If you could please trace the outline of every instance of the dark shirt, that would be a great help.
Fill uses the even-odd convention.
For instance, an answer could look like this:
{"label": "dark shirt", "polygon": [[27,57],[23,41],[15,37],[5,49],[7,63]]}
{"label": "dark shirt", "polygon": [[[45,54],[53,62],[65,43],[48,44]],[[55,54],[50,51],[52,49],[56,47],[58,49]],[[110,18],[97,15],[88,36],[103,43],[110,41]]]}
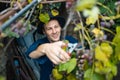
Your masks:
{"label": "dark shirt", "polygon": [[[39,63],[40,67],[40,80],[50,80],[50,78],[49,78],[52,70],[53,68],[53,63],[45,56],[41,56],[40,58],[36,59],[34,59],[35,61]],[[45,43],[49,43],[48,39],[45,37],[45,38],[37,40],[37,41],[30,46],[26,53],[26,55],[30,58],[28,55],[33,51],[40,45]],[[78,42],[76,39],[71,36],[67,36],[66,35],[65,40],[67,40],[71,43],[75,43]]]}

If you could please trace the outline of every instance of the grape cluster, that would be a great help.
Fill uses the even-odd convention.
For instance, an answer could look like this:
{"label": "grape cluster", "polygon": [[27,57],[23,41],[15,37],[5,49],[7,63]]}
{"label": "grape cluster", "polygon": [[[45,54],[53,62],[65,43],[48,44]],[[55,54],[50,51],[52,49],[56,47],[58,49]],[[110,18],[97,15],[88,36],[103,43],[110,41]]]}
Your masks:
{"label": "grape cluster", "polygon": [[76,71],[76,77],[81,80],[82,78],[83,80],[84,69],[83,71],[84,63],[84,62],[81,56],[82,56],[82,55],[81,51],[77,50],[77,67],[78,67]]}
{"label": "grape cluster", "polygon": [[77,54],[77,65],[76,76],[79,80],[83,80],[84,73],[85,69],[86,61],[88,64],[89,65],[93,64],[92,63],[92,56],[90,54],[90,50],[85,50],[84,52],[80,50],[80,52],[78,49]]}
{"label": "grape cluster", "polygon": [[11,31],[20,36],[24,36],[26,33],[32,29],[33,29],[33,27],[30,23],[29,25],[29,22],[25,22],[24,24],[24,20],[21,20],[13,24],[11,24],[11,29],[10,27]]}
{"label": "grape cluster", "polygon": [[116,23],[112,20],[108,21],[104,22],[106,21],[102,21],[101,20],[100,25],[104,27],[108,27],[108,28],[114,25]]}

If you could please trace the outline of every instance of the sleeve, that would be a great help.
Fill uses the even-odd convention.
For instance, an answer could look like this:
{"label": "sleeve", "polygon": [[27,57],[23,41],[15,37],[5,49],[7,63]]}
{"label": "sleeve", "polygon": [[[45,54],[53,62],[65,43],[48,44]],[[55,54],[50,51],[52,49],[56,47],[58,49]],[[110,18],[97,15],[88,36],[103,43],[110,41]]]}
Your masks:
{"label": "sleeve", "polygon": [[78,40],[71,36],[66,36],[66,40],[67,40],[71,43],[78,43]]}
{"label": "sleeve", "polygon": [[[28,49],[25,54],[26,54],[28,58],[30,58],[29,55],[32,51],[33,51],[40,45],[44,43],[43,41],[39,40],[38,41],[32,44]],[[49,59],[45,56],[41,56],[40,58],[34,59],[32,59],[40,64],[43,64]]]}

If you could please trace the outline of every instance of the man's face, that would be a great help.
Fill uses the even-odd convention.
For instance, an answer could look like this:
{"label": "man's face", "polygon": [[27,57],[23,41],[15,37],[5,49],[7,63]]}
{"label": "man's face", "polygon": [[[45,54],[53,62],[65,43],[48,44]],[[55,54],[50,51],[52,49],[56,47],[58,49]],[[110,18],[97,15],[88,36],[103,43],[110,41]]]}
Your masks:
{"label": "man's face", "polygon": [[61,27],[57,20],[52,20],[50,21],[46,24],[44,26],[44,32],[48,38],[49,41],[51,42],[55,42],[60,40],[61,31]]}

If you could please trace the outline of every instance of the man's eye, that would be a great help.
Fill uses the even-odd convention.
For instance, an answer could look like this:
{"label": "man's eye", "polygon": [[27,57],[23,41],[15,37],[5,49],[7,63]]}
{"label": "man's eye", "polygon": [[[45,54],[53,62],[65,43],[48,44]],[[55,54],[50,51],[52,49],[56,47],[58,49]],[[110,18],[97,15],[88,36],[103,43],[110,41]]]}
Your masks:
{"label": "man's eye", "polygon": [[55,26],[55,28],[58,28],[60,26]]}
{"label": "man's eye", "polygon": [[47,28],[47,30],[51,30],[51,28]]}

